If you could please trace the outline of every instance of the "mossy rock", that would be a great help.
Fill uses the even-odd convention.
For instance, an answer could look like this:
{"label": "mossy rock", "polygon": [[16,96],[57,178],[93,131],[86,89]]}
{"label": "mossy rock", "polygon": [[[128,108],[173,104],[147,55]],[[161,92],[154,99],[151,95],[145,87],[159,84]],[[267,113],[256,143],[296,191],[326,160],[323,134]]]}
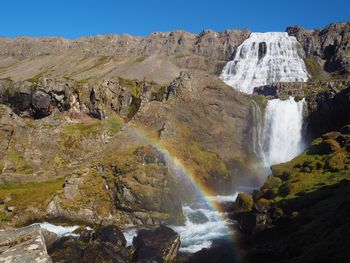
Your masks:
{"label": "mossy rock", "polygon": [[342,134],[339,132],[333,131],[322,135],[322,139],[325,140],[331,139],[335,140]]}
{"label": "mossy rock", "polygon": [[281,191],[285,196],[295,194],[303,190],[303,184],[299,182],[289,182],[282,187]]}
{"label": "mossy rock", "polygon": [[268,189],[277,188],[281,186],[283,182],[282,181],[279,177],[273,176],[269,176],[267,180],[263,186],[263,189],[267,188]]}
{"label": "mossy rock", "polygon": [[255,202],[255,207],[258,212],[267,212],[270,208],[272,201],[264,198],[261,198]]}
{"label": "mossy rock", "polygon": [[320,144],[316,145],[312,148],[312,154],[319,154],[324,155],[329,154],[336,151],[340,150],[341,148],[339,144],[336,140],[332,139],[325,139],[327,140],[323,140]]}
{"label": "mossy rock", "polygon": [[345,162],[347,155],[343,150],[342,152],[338,152],[332,156],[329,160],[327,160],[326,164],[326,168],[327,168],[334,172],[340,171],[345,169]]}
{"label": "mossy rock", "polygon": [[342,127],[342,129],[340,130],[342,134],[349,135],[350,135],[350,125],[345,125],[347,126]]}
{"label": "mossy rock", "polygon": [[235,211],[238,212],[248,212],[252,210],[254,204],[252,196],[242,192],[238,194],[235,204]]}
{"label": "mossy rock", "polygon": [[31,174],[33,173],[33,169],[31,165],[27,162],[22,154],[14,149],[15,148],[9,148],[8,155],[8,159],[14,164],[16,169],[16,173],[23,174]]}

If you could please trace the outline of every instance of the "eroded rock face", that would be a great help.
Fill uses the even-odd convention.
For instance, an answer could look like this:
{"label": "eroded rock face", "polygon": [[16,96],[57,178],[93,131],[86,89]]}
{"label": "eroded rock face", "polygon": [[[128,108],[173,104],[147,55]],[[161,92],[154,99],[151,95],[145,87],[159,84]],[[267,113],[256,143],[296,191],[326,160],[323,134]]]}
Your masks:
{"label": "eroded rock face", "polygon": [[154,230],[139,230],[137,237],[134,238],[133,243],[135,250],[133,257],[133,262],[175,262],[176,257],[180,246],[180,236],[176,232],[169,228],[164,226],[161,226]]}
{"label": "eroded rock face", "polygon": [[107,224],[115,223],[118,224],[133,224],[138,225],[147,224],[149,225],[163,223],[181,223],[183,219],[181,204],[181,200],[176,194],[176,189],[172,183],[174,175],[170,174],[166,165],[160,153],[153,146],[143,146],[136,148],[132,153],[121,153],[120,157],[117,155],[105,156],[99,165],[84,169],[82,171],[73,173],[65,182],[63,189],[63,195],[56,195],[49,204],[46,212],[49,217],[63,217],[86,222],[97,224],[103,221]]}
{"label": "eroded rock face", "polygon": [[291,35],[296,37],[303,46],[306,53],[307,57],[312,58],[325,70],[330,73],[335,73],[349,77],[350,71],[350,46],[349,42],[350,36],[350,22],[342,22],[340,23],[334,23],[321,30],[306,30],[299,26],[288,27],[287,32]]}
{"label": "eroded rock face", "polygon": [[57,79],[43,78],[37,81],[32,81],[14,82],[7,80],[0,80],[0,102],[9,105],[13,110],[17,114],[24,117],[31,117],[35,119],[39,119],[50,115],[55,109],[61,111],[68,111],[72,113],[79,113],[86,114],[99,119],[105,118],[105,111],[112,110],[124,117],[128,118],[129,107],[132,101],[132,87],[122,86],[118,80],[103,80],[92,83],[88,83],[78,84],[77,82]]}
{"label": "eroded rock face", "polygon": [[309,111],[307,119],[309,135],[312,139],[321,135],[321,134],[329,131],[338,130],[343,126],[350,122],[350,86],[347,87],[339,92],[335,89],[326,90],[315,95],[308,96],[307,99],[309,107]]}
{"label": "eroded rock face", "polygon": [[0,231],[0,262],[12,263],[19,262],[29,262],[48,263],[52,262],[50,257],[47,252],[44,238],[42,234],[41,229],[39,225],[33,225],[15,230]]}

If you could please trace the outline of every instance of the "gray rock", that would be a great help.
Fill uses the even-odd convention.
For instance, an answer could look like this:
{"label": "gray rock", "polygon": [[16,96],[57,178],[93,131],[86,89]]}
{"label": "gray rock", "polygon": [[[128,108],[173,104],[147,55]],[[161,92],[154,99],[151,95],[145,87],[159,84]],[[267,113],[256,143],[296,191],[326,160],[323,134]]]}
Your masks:
{"label": "gray rock", "polygon": [[35,262],[40,263],[45,263],[52,262],[51,259],[47,253],[44,237],[43,236],[39,225],[32,225],[30,226],[21,228],[13,230],[4,231],[0,232],[0,262],[12,263],[31,263]]}
{"label": "gray rock", "polygon": [[151,263],[158,262],[175,262],[176,257],[181,243],[179,234],[169,228],[165,226],[161,226],[154,230],[140,230],[137,236],[133,240],[133,244],[135,248],[135,251],[133,255],[133,262],[141,262],[145,263],[147,262]]}

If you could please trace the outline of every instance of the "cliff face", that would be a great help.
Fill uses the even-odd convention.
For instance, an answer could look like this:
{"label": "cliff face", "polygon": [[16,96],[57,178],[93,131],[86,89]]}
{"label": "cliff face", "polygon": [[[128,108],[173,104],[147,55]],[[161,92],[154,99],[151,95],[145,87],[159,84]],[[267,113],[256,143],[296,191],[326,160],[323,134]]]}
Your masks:
{"label": "cliff face", "polygon": [[103,78],[109,78],[115,75],[130,79],[145,79],[161,82],[168,82],[177,77],[183,69],[200,69],[216,74],[220,72],[225,63],[230,59],[236,47],[249,36],[250,30],[227,30],[223,32],[216,32],[207,29],[198,35],[193,34],[183,31],[176,31],[164,33],[154,33],[146,37],[136,37],[128,35],[100,35],[93,37],[84,37],[74,40],[70,40],[62,38],[34,38],[20,37],[12,39],[0,38],[0,78],[10,78],[16,80],[23,80],[43,75],[47,76],[64,77],[77,80]]}
{"label": "cliff face", "polygon": [[323,29],[311,30],[306,30],[299,26],[288,27],[287,32],[291,35],[296,37],[303,46],[307,57],[306,62],[309,72],[313,77],[322,79],[330,76],[333,77],[342,77],[349,78],[350,72],[350,22],[333,23]]}
{"label": "cliff face", "polygon": [[[168,162],[160,151],[163,147],[179,160],[204,184],[221,193],[232,191],[235,179],[239,178],[239,172],[230,168],[235,160],[247,155],[244,144],[250,111],[249,98],[237,92],[212,75],[195,71],[183,73],[168,85],[160,85],[153,82],[125,80],[121,78],[86,82],[49,78],[41,78],[37,80],[15,82],[8,80],[1,81],[0,99],[1,103],[0,122],[1,150],[3,154],[0,163],[1,186],[0,187],[0,200],[8,200],[0,210],[3,219],[17,225],[47,217],[51,218],[62,217],[71,220],[97,223],[101,220],[121,225],[134,224],[182,223],[181,201],[191,197],[186,179],[175,173],[173,164]],[[30,198],[32,191],[39,192],[38,196]],[[7,206],[16,207],[11,211],[6,210]],[[157,141],[156,145],[149,141]]]}

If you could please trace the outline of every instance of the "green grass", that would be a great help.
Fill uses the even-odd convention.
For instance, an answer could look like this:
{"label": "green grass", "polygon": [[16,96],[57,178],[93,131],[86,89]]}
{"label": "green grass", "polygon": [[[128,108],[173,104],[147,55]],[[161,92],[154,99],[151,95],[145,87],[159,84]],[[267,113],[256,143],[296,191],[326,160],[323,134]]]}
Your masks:
{"label": "green grass", "polygon": [[168,88],[164,85],[162,86],[157,90],[156,91],[152,91],[152,97],[157,101],[163,101],[163,100],[165,96],[164,96],[166,92],[166,88]]}
{"label": "green grass", "polygon": [[44,75],[44,73],[40,73],[36,75],[31,78],[27,79],[27,81],[34,83],[35,83],[39,82],[40,78]]}
{"label": "green grass", "polygon": [[311,58],[306,58],[304,61],[307,69],[311,76],[313,80],[323,80],[324,78],[324,76],[322,74],[322,69],[320,65],[319,65],[315,59]]}
{"label": "green grass", "polygon": [[8,155],[8,159],[14,164],[16,168],[16,172],[20,174],[29,174],[33,173],[33,170],[31,166],[26,161],[23,156],[14,149],[13,148],[9,148]]}
{"label": "green grass", "polygon": [[[64,179],[54,180],[56,181],[36,183],[18,184],[8,184],[0,185],[0,199],[4,200],[6,196],[11,196],[11,200],[5,205],[14,206],[17,214],[29,207],[34,207],[40,210],[45,208],[53,195],[58,191],[63,189]],[[0,214],[0,221],[5,219],[9,219],[7,215]]]}
{"label": "green grass", "polygon": [[97,120],[95,119],[85,123],[80,123],[66,124],[63,129],[62,134],[63,132],[63,135],[79,137],[84,137],[88,136],[92,134],[97,134],[101,132],[102,131],[108,131],[114,134],[119,132],[123,124],[123,123],[122,119],[115,115],[109,115],[106,119],[102,120]]}
{"label": "green grass", "polygon": [[[265,196],[274,200],[277,201],[294,198],[299,195],[312,192],[318,190],[323,187],[328,185],[332,185],[350,177],[350,154],[344,149],[339,147],[335,147],[337,142],[333,140],[333,144],[329,144],[332,140],[319,138],[315,140],[310,148],[289,162],[273,166],[272,167],[273,174],[269,177],[262,188]],[[324,152],[324,145],[329,145],[335,149],[329,152]]]}
{"label": "green grass", "polygon": [[3,160],[0,159],[0,176],[2,172],[2,171],[4,167]]}
{"label": "green grass", "polygon": [[252,98],[259,106],[261,110],[264,110],[266,108],[268,101],[265,96],[261,95],[258,95],[254,94],[253,93]]}
{"label": "green grass", "polygon": [[189,168],[196,178],[209,187],[211,186],[210,184],[218,180],[225,180],[229,181],[231,177],[231,174],[225,163],[221,160],[218,154],[207,150],[193,138],[192,131],[191,127],[179,123],[176,127],[176,132],[179,137],[177,138],[167,140],[169,141],[164,142],[164,146],[168,149],[171,154],[175,156],[181,160],[185,167]]}

